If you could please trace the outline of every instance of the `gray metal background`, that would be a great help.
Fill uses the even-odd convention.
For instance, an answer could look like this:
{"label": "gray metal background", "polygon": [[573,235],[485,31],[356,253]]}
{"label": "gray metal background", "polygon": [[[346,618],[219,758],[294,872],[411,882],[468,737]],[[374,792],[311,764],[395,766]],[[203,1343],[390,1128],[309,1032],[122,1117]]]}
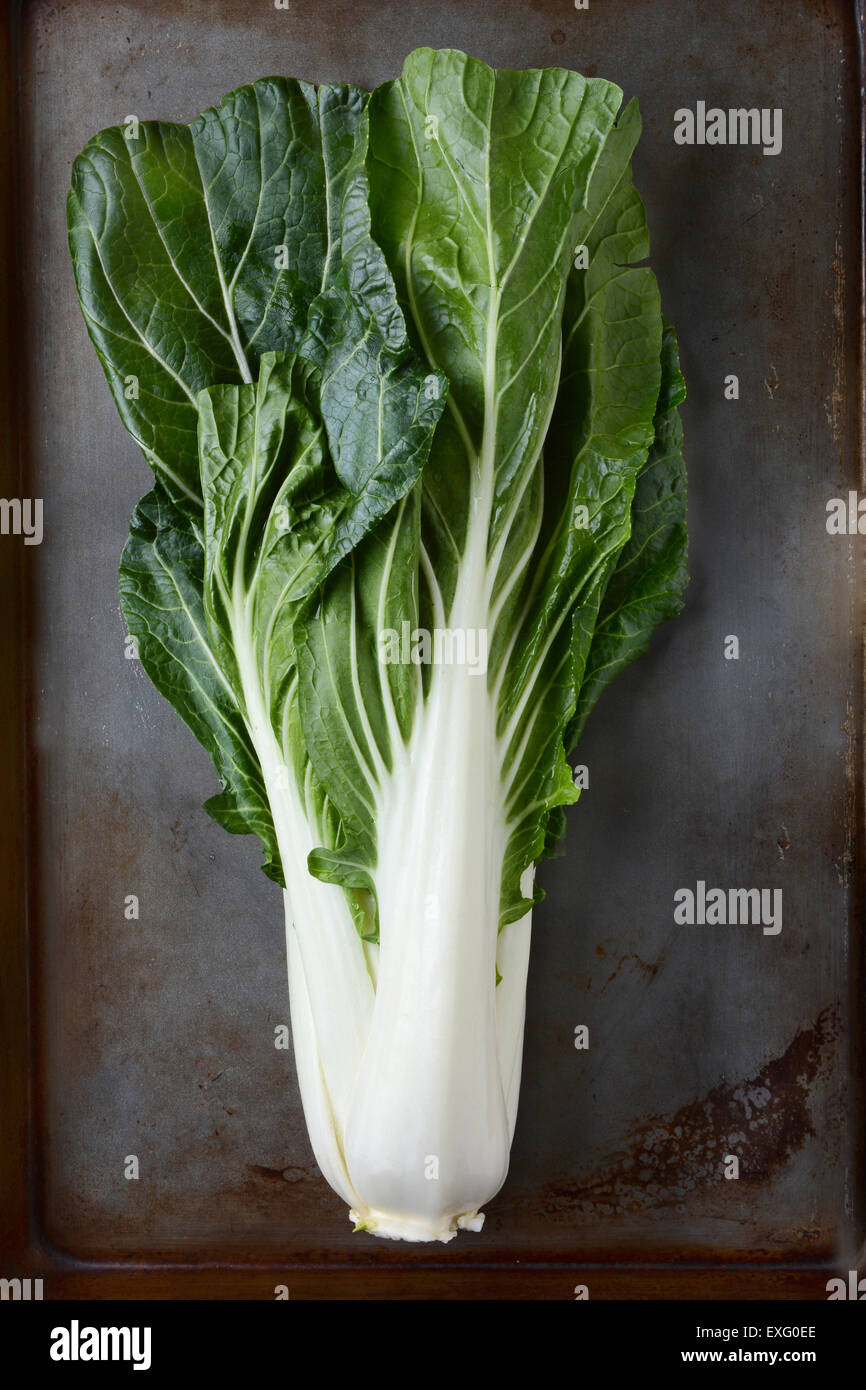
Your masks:
{"label": "gray metal background", "polygon": [[[31,604],[35,979],[41,1217],[47,1236],[66,1252],[213,1258],[258,1251],[288,1260],[427,1260],[783,1258],[852,1247],[859,1187],[848,963],[853,930],[854,742],[859,706],[859,622],[854,545],[825,533],[825,501],[858,484],[851,369],[842,346],[857,308],[853,12],[847,4],[596,0],[580,13],[568,1],[425,3],[294,0],[288,13],[263,0],[27,6],[22,61],[27,384],[29,492],[45,497],[46,541],[27,557],[37,572]],[[187,120],[235,86],[272,72],[371,85],[397,73],[405,52],[424,44],[462,47],[497,66],[565,65],[613,79],[641,102],[645,129],[634,168],[646,202],[664,309],[678,327],[690,396],[685,409],[693,574],[686,612],[599,703],[581,748],[591,787],[571,813],[566,857],[544,866],[531,965],[523,1094],[510,1174],[481,1234],[432,1251],[387,1247],[351,1233],[342,1205],[317,1174],[304,1128],[290,1054],[274,1050],[273,1029],[288,1016],[280,893],[261,875],[255,842],[227,837],[199,808],[216,787],[208,759],[135,663],[125,660],[115,575],[131,508],[148,484],[148,469],[120,425],[78,309],[66,245],[64,203],[71,160],[92,133],[127,116]],[[785,148],[777,158],[749,148],[680,148],[672,142],[673,111],[701,99],[715,105],[783,107]],[[672,894],[701,878],[711,885],[784,888],[784,931],[775,938],[754,927],[675,927]],[[720,1158],[740,1153],[742,1179],[723,1181]],[[740,402],[722,399],[725,373],[740,375]],[[723,660],[723,638],[739,635],[740,662]],[[590,1026],[590,1052],[574,1051],[573,1028]],[[138,1154],[140,1181],[123,1180],[123,1157]],[[140,922],[124,921],[126,894],[140,896]]]}

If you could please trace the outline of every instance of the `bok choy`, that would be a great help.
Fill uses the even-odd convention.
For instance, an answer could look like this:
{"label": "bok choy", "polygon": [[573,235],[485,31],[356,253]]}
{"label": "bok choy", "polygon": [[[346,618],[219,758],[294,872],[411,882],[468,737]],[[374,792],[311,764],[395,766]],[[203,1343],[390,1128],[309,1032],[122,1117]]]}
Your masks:
{"label": "bok choy", "polygon": [[122,418],[154,470],[154,486],[135,510],[119,573],[123,610],[146,672],[212,755],[222,787],[206,808],[226,829],[260,836],[267,873],[284,888],[293,1048],[316,1161],[360,1229],[405,1240],[450,1240],[459,1228],[480,1229],[483,1206],[504,1182],[517,1111],[535,864],[555,849],[577,791],[568,759],[599,692],[681,606],[686,580],[685,481],[677,407],[685,395],[672,327],[662,318],[642,205],[630,178],[640,114],[614,84],[560,69],[498,72],[457,51],[420,50],[408,56],[401,76],[372,92],[271,77],[239,89],[188,126],[149,122],[99,133],[75,161],[68,207],[71,250],[83,313]]}

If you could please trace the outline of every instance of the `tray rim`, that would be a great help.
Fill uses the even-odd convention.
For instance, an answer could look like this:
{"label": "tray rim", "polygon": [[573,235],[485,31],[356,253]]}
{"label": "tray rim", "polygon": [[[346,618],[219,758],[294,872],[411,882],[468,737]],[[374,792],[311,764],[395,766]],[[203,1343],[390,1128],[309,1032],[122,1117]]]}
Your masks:
{"label": "tray rim", "polygon": [[[831,1250],[817,1250],[809,1261],[783,1250],[777,1260],[670,1258],[665,1251],[617,1261],[542,1258],[436,1260],[409,1263],[392,1250],[315,1262],[277,1258],[275,1251],[181,1260],[176,1253],[140,1251],[131,1256],[81,1257],[65,1252],[47,1238],[40,1219],[41,1175],[35,1109],[36,1014],[32,876],[35,870],[29,814],[6,825],[0,847],[0,1033],[0,1276],[45,1279],[48,1300],[257,1299],[273,1297],[272,1283],[290,1281],[291,1297],[319,1299],[571,1298],[574,1283],[588,1283],[593,1298],[657,1300],[708,1299],[824,1299],[824,1281],[839,1270]],[[32,808],[36,787],[27,752],[34,692],[30,686],[26,639],[26,567],[18,563],[20,548],[0,545],[0,584],[13,614],[8,657],[0,670],[0,760],[8,802]],[[846,307],[840,338],[858,379],[846,402],[846,431],[860,458],[860,488],[866,492],[866,53],[866,0],[838,0],[855,39],[860,152],[850,160],[857,183],[858,226],[851,240],[859,262],[857,313]],[[0,263],[17,265],[20,249],[21,99],[19,80],[22,32],[28,0],[12,0],[0,15],[0,178],[6,215],[0,218]],[[11,327],[22,322],[25,298],[19,276],[0,276],[0,372],[9,387],[0,406],[0,489],[4,496],[23,496],[27,457],[26,437],[16,403],[22,399],[26,354],[13,352]],[[866,702],[866,641],[860,632],[861,685],[851,748],[855,760],[852,918],[863,928],[863,871],[866,866],[866,780],[863,731]],[[861,928],[854,935],[849,986],[851,1008],[866,997],[866,949]],[[861,1115],[854,1139],[859,1176],[866,1167],[866,1116]],[[863,1074],[866,1036],[851,1036],[853,1074]],[[866,1227],[857,1270],[866,1272]]]}

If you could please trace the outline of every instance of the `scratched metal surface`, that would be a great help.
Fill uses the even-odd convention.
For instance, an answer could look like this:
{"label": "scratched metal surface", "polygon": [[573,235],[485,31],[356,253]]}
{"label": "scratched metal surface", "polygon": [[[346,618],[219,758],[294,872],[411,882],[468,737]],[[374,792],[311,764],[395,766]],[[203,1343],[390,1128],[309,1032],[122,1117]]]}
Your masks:
{"label": "scratched metal surface", "polygon": [[[390,1261],[460,1266],[530,1257],[547,1261],[806,1260],[851,1250],[860,1228],[859,1086],[851,1060],[860,1025],[849,986],[858,921],[856,740],[859,717],[858,554],[824,529],[825,501],[857,485],[856,363],[849,349],[857,307],[853,9],[844,3],[595,1],[582,13],[564,0],[423,3],[294,0],[286,13],[265,0],[99,3],[25,5],[22,51],[28,458],[32,492],[45,498],[46,533],[31,594],[34,990],[40,1223],[49,1241],[74,1256]],[[640,99],[645,124],[635,172],[646,201],[664,307],[679,329],[690,398],[684,411],[689,470],[693,578],[686,612],[600,702],[582,745],[591,787],[571,814],[566,856],[543,867],[530,978],[523,1094],[509,1182],[489,1208],[484,1233],[429,1252],[353,1237],[341,1204],[317,1174],[304,1129],[290,1054],[274,1050],[273,1028],[288,1017],[280,894],[260,873],[254,841],[227,837],[200,809],[216,784],[206,756],[124,651],[115,573],[132,505],[148,485],[148,469],[120,425],[77,307],[65,243],[64,200],[72,157],[96,129],[127,117],[189,119],[234,86],[271,72],[372,84],[395,74],[406,51],[423,44],[463,47],[497,66],[565,65],[611,78]],[[672,143],[673,111],[702,99],[721,106],[783,107],[784,151],[681,148]],[[784,889],[784,929],[675,927],[673,892],[694,883]],[[721,1157],[740,1154],[741,1180],[722,1180]],[[741,400],[723,400],[722,377],[739,374]],[[740,636],[740,662],[722,659],[724,636]],[[589,1052],[571,1046],[576,1024],[590,1025]],[[140,921],[124,921],[124,897],[139,896]],[[122,1177],[127,1154],[140,1158],[138,1182]]]}

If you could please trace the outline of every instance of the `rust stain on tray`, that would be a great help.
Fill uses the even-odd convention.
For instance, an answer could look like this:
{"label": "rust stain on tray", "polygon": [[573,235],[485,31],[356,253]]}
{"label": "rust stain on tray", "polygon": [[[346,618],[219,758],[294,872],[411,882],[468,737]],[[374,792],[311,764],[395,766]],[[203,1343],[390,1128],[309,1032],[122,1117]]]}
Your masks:
{"label": "rust stain on tray", "polygon": [[[604,994],[608,986],[617,978],[624,967],[631,966],[649,985],[654,981],[664,961],[664,955],[651,962],[646,961],[634,950],[622,952],[614,938],[609,938],[597,944],[594,952],[600,963],[607,962],[612,965],[611,971],[598,990],[599,995]],[[594,983],[590,980],[585,984],[586,992],[591,992]]]}
{"label": "rust stain on tray", "polygon": [[675,1207],[684,1202],[692,1190],[712,1182],[727,1186],[723,1176],[723,1158],[730,1153],[740,1158],[740,1183],[762,1183],[770,1173],[783,1167],[814,1133],[809,1101],[811,1086],[826,1065],[839,1024],[835,1010],[823,1010],[812,1027],[799,1031],[783,1054],[769,1062],[750,1079],[722,1083],[669,1116],[653,1116],[636,1130],[608,1167],[583,1181],[550,1183],[542,1191],[541,1204],[546,1216],[583,1214],[606,1217],[650,1208]]}

